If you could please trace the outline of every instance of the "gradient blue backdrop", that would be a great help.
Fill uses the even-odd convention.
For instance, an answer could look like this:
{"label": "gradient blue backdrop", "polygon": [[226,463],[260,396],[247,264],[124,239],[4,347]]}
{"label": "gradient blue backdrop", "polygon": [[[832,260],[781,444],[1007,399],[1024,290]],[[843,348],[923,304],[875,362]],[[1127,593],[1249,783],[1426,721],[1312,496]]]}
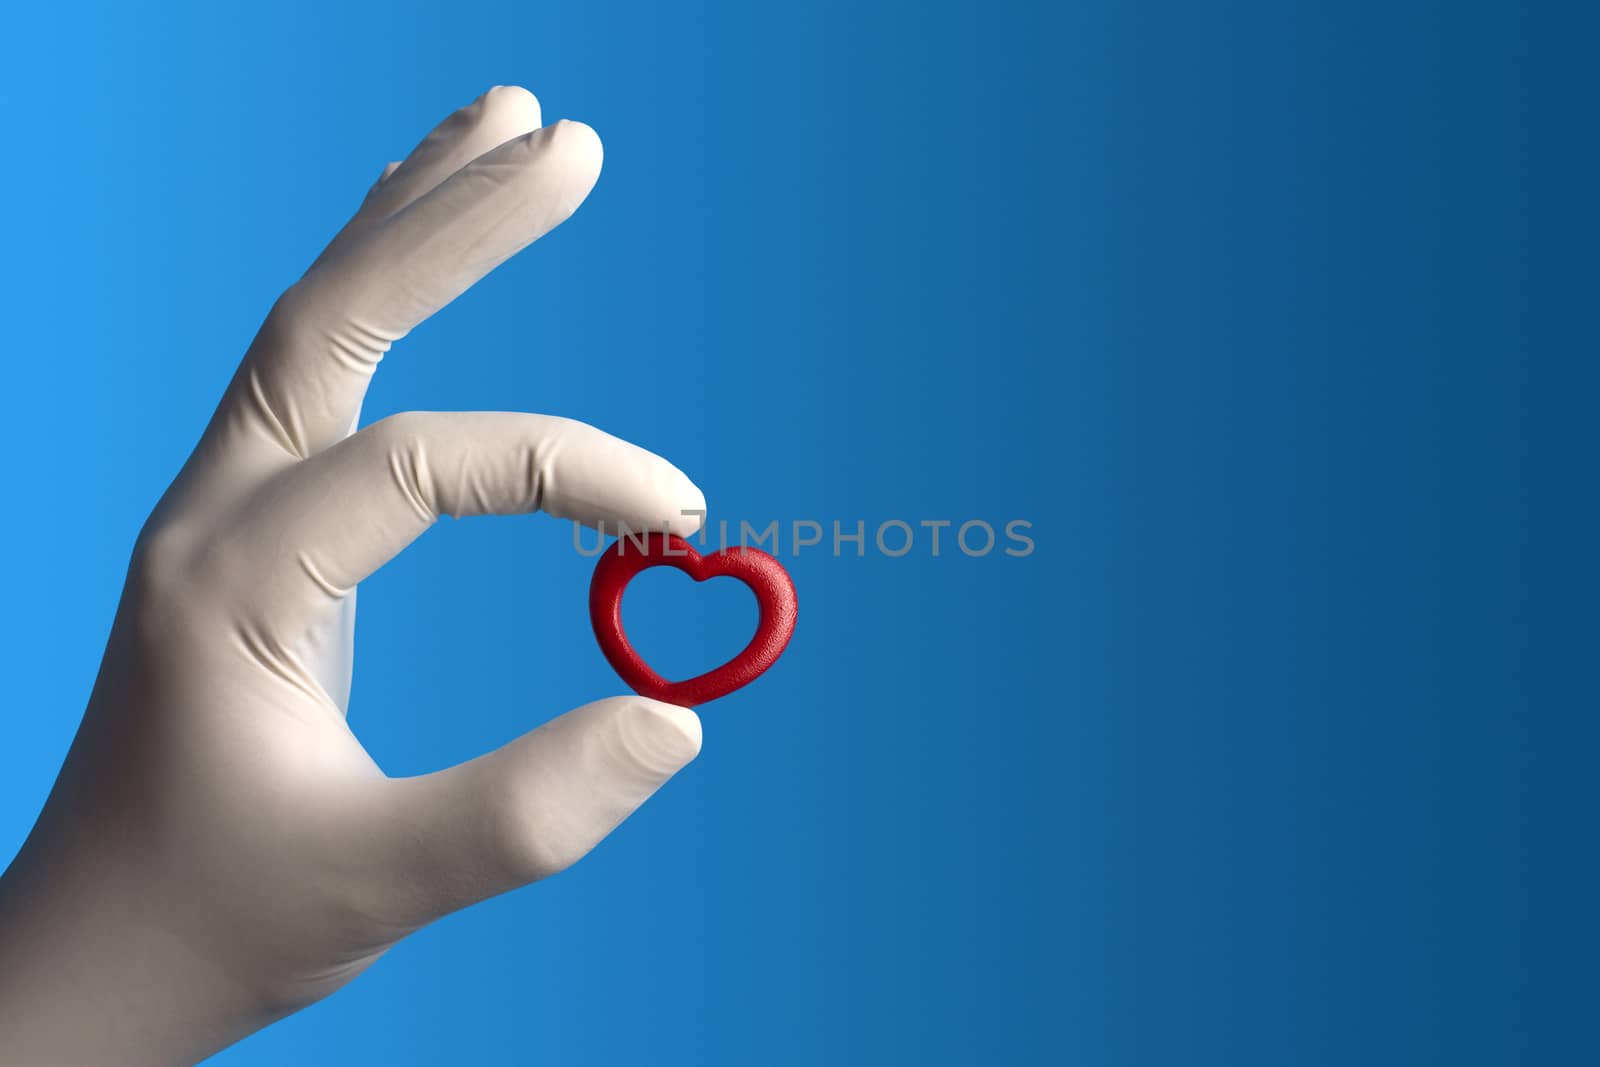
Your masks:
{"label": "gradient blue backdrop", "polygon": [[[522,408],[580,417],[667,454],[706,487],[716,519],[1031,519],[1034,556],[790,559],[803,607],[792,651],[761,684],[706,709],[703,757],[572,872],[427,928],[349,989],[216,1058],[230,1067],[286,1063],[1350,1065],[1595,1063],[1595,597],[1595,28],[1579,4],[1274,2],[496,4],[13,5],[0,36],[5,118],[3,299],[6,610],[0,614],[0,863],[20,844],[47,792],[90,688],[135,531],[192,444],[264,311],[352,210],[382,165],[491,83],[522,83],[606,139],[606,172],[576,218],[420,329],[382,366],[366,418],[408,408]],[[529,518],[444,524],[364,587],[352,723],[386,769],[412,774],[471,756],[618,685],[592,644],[569,526]],[[651,575],[628,605],[646,648],[680,674],[740,642],[753,613],[744,594]]]}

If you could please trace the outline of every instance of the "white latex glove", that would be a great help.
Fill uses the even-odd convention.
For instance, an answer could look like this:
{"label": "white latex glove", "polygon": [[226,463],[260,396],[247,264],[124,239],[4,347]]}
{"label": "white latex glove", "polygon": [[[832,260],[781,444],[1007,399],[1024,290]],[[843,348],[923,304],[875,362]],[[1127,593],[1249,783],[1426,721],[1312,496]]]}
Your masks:
{"label": "white latex glove", "polygon": [[497,87],[438,126],[401,164],[391,164],[329,248],[271,310],[192,456],[140,534],[107,650],[83,723],[39,822],[0,884],[0,1063],[12,1067],[187,1065],[342,987],[400,938],[448,912],[555,873],[574,863],[699,751],[701,726],[692,711],[629,695],[582,706],[482,758],[420,778],[389,779],[346,726],[356,585],[443,516],[545,512],[587,523],[623,521],[692,534],[705,500],[685,475],[660,458],[576,421],[519,413],[405,413],[352,433],[370,376],[389,346],[509,257],[566,219],[585,198],[601,170],[601,143],[589,127],[566,121],[542,128],[538,103],[525,89]]}

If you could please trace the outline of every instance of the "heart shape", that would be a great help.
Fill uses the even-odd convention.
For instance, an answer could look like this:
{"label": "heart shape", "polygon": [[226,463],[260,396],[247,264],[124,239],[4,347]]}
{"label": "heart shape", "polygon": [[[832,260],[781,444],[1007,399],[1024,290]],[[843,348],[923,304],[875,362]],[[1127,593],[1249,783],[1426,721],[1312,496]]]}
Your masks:
{"label": "heart shape", "polygon": [[[591,581],[589,603],[592,626],[602,652],[624,682],[641,695],[690,708],[724,696],[752,682],[776,662],[793,635],[797,616],[797,596],[791,578],[778,560],[764,551],[744,546],[731,547],[703,556],[679,536],[651,533],[641,539],[631,536],[621,537],[600,558]],[[713,577],[732,576],[750,587],[759,605],[759,620],[755,636],[736,657],[719,667],[685,681],[670,682],[652,669],[629,643],[622,624],[621,603],[626,586],[640,571],[657,566],[673,566],[699,582]]]}

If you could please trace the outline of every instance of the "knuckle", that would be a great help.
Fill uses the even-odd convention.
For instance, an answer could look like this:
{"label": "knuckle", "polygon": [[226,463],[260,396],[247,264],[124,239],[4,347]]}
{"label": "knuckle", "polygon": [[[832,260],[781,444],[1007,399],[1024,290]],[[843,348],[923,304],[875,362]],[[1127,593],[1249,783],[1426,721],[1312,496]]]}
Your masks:
{"label": "knuckle", "polygon": [[304,341],[313,330],[318,317],[314,302],[314,288],[310,283],[310,272],[284,290],[269,310],[260,332],[262,337],[283,345],[291,345]]}
{"label": "knuckle", "polygon": [[173,584],[182,572],[188,552],[188,541],[180,527],[168,522],[147,524],[136,539],[130,563],[130,581],[139,592],[152,592]]}
{"label": "knuckle", "polygon": [[530,424],[530,439],[534,444],[543,446],[543,451],[550,452],[571,447],[583,449],[605,445],[618,439],[587,422],[562,416],[542,415],[534,417],[540,421]]}
{"label": "knuckle", "polygon": [[296,322],[305,318],[309,302],[310,289],[304,276],[285,289],[274,303],[269,313],[269,320],[282,324]]}
{"label": "knuckle", "polygon": [[424,431],[435,413],[431,412],[409,410],[390,414],[373,424],[374,428],[382,427],[384,433],[391,436],[410,438],[418,436]]}
{"label": "knuckle", "polygon": [[437,413],[421,412],[404,412],[388,416],[362,431],[379,453],[387,458],[386,466],[398,489],[428,519],[437,518],[441,505],[428,458],[426,442],[432,434],[438,418]]}
{"label": "knuckle", "polygon": [[437,420],[436,411],[399,411],[393,414],[388,414],[369,426],[367,431],[381,438],[386,445],[415,445],[428,435]]}
{"label": "knuckle", "polygon": [[191,612],[203,583],[196,565],[196,539],[183,526],[170,522],[148,524],[136,540],[130,563],[123,606],[134,632],[144,645],[158,644],[171,639]]}
{"label": "knuckle", "polygon": [[363,432],[369,434],[382,451],[390,453],[416,453],[430,436],[436,421],[434,412],[407,411],[389,415],[371,425]]}

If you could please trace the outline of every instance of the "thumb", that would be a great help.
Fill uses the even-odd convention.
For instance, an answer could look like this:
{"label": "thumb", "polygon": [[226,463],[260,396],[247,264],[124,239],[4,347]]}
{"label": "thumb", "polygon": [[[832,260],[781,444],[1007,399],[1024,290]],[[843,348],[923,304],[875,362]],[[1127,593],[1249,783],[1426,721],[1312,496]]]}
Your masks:
{"label": "thumb", "polygon": [[392,821],[391,885],[405,894],[393,918],[416,927],[463,907],[562,871],[587,853],[698,753],[701,745],[701,724],[693,710],[632,695],[600,700],[567,713],[487,755],[427,776],[394,781],[400,802],[388,808]]}

